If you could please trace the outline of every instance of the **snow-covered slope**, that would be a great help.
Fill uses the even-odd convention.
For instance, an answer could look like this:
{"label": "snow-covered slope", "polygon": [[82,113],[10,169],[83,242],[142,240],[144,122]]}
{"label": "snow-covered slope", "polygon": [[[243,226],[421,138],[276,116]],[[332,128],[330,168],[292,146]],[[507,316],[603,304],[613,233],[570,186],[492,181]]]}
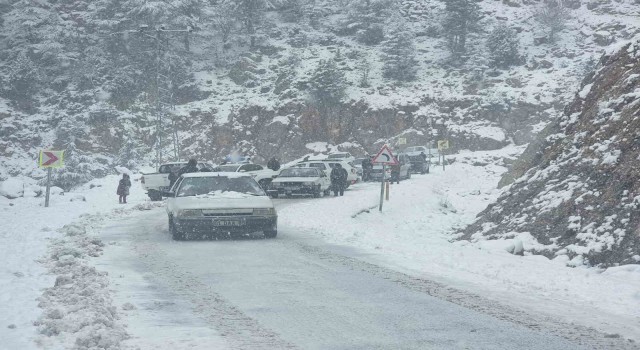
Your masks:
{"label": "snow-covered slope", "polygon": [[476,222],[465,230],[465,238],[474,240],[508,238],[522,238],[525,242],[524,250],[565,261],[571,266],[583,265],[608,266],[640,263],[640,238],[638,209],[640,205],[640,133],[640,43],[623,46],[619,51],[603,57],[595,74],[588,77],[561,119],[551,126],[542,148],[543,152],[524,176],[516,180],[501,197],[481,214]]}
{"label": "snow-covered slope", "polygon": [[[309,151],[306,145],[320,140],[355,152],[374,151],[373,143],[393,142],[401,135],[411,143],[422,144],[437,138],[450,138],[455,149],[496,149],[512,142],[523,144],[555,118],[577,90],[579,82],[606,48],[631,39],[640,31],[639,10],[633,0],[607,1],[565,1],[571,14],[555,43],[539,43],[545,28],[534,18],[542,3],[522,0],[479,2],[483,18],[478,32],[469,34],[464,62],[452,66],[446,38],[440,25],[445,4],[437,0],[400,0],[376,20],[390,28],[403,21],[414,40],[417,74],[415,81],[399,83],[383,75],[385,41],[368,45],[359,40],[352,1],[299,1],[272,3],[257,31],[258,42],[252,49],[247,46],[248,35],[234,27],[224,42],[219,6],[196,1],[185,2],[184,15],[196,29],[189,38],[188,49],[182,49],[180,39],[173,39],[173,60],[184,62],[180,85],[176,89],[172,114],[181,157],[194,156],[212,161],[236,148],[259,159],[277,155],[289,160]],[[40,147],[66,148],[76,153],[77,167],[84,166],[89,176],[103,176],[115,165],[135,167],[154,159],[155,125],[152,88],[138,87],[147,80],[142,63],[122,58],[144,44],[133,34],[116,34],[147,23],[135,15],[144,9],[122,9],[114,2],[105,0],[92,5],[82,0],[68,0],[51,7],[19,5],[3,8],[3,28],[8,34],[0,38],[0,43],[5,49],[3,77],[7,82],[0,98],[0,129],[1,179],[21,174],[40,179],[45,173],[33,169],[33,162]],[[323,123],[320,109],[309,101],[309,82],[321,60],[334,59],[347,79],[346,93],[336,113]],[[520,43],[521,64],[507,69],[491,68],[485,42],[490,30],[500,23],[514,27]],[[35,71],[28,102],[14,96],[23,81],[15,78],[15,71],[30,73]],[[183,16],[162,16],[164,9],[154,9],[154,20],[184,26]],[[74,31],[84,34],[77,36],[48,36],[47,32],[66,33]],[[167,158],[173,157],[171,145],[166,145]],[[33,55],[21,56],[24,52],[38,52]],[[25,39],[27,29],[34,37]]]}

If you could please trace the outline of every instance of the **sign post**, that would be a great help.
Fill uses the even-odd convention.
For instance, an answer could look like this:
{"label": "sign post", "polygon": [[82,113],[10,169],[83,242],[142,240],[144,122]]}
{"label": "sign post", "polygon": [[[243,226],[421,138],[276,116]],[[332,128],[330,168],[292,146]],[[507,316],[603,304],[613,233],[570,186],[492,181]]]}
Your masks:
{"label": "sign post", "polygon": [[443,172],[445,169],[445,155],[444,151],[448,149],[449,149],[449,140],[438,140],[438,148],[439,152],[442,156],[442,160]]}
{"label": "sign post", "polygon": [[57,151],[41,150],[39,155],[39,159],[38,164],[40,168],[47,168],[46,196],[45,197],[45,207],[49,206],[51,180],[52,168],[59,168],[64,166],[64,151]]}
{"label": "sign post", "polygon": [[398,164],[396,160],[388,146],[384,145],[374,158],[372,159],[372,163],[377,164],[382,164],[383,168],[382,171],[381,188],[380,197],[379,210],[381,213],[385,194],[385,185],[386,165],[396,165]]}

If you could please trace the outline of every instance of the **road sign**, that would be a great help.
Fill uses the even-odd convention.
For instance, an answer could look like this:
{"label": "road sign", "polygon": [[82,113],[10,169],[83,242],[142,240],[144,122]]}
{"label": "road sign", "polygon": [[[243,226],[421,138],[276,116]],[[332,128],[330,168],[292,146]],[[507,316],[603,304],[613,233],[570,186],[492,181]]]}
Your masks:
{"label": "road sign", "polygon": [[39,157],[39,167],[44,168],[58,168],[63,167],[64,163],[63,162],[64,155],[64,151],[55,151],[41,150]]}
{"label": "road sign", "polygon": [[405,138],[398,138],[397,144],[400,145],[406,145],[407,143],[407,139]]}
{"label": "road sign", "polygon": [[449,149],[449,140],[439,140],[438,143],[438,150],[442,151],[443,150]]}
{"label": "road sign", "polygon": [[380,164],[385,165],[398,165],[397,161],[393,155],[391,151],[387,145],[384,145],[377,155],[373,158],[372,163]]}

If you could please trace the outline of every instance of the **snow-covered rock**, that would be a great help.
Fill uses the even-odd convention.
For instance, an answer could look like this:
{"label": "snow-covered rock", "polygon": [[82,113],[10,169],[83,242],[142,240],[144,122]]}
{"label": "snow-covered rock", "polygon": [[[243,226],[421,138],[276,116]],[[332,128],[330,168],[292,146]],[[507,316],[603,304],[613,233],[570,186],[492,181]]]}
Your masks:
{"label": "snow-covered rock", "polygon": [[25,183],[17,178],[10,178],[0,183],[0,195],[10,199],[14,199],[23,196],[25,189]]}

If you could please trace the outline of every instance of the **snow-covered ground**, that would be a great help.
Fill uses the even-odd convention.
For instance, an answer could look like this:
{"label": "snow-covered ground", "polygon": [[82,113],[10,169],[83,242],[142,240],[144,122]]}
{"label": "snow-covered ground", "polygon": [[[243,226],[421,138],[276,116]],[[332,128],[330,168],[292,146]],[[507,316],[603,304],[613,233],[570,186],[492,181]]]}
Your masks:
{"label": "snow-covered ground", "polygon": [[[65,341],[75,341],[79,329],[97,322],[103,322],[102,317],[92,313],[99,307],[108,307],[108,299],[101,304],[87,305],[79,300],[67,299],[69,308],[65,308],[60,299],[74,297],[88,300],[110,296],[106,285],[91,285],[101,279],[97,271],[83,269],[91,264],[91,256],[99,253],[100,245],[91,238],[91,229],[148,206],[146,196],[135,181],[127,204],[120,205],[115,191],[120,177],[113,175],[89,183],[73,192],[51,195],[50,207],[44,208],[44,198],[30,195],[10,200],[0,196],[0,259],[1,263],[0,276],[0,337],[3,349],[36,349],[38,344],[51,348],[65,347]],[[80,284],[82,289],[73,291],[70,287],[64,294],[44,293],[46,288],[64,285],[63,279],[58,280],[52,269],[56,269],[63,276],[62,270],[67,269],[66,275]],[[57,333],[61,336],[52,338],[46,337]],[[84,225],[69,225],[73,223],[83,223]],[[63,322],[63,316],[71,316]],[[33,323],[40,323],[36,329]]]}
{"label": "snow-covered ground", "polygon": [[[417,277],[436,281],[508,305],[565,322],[594,328],[612,336],[640,340],[640,269],[637,265],[612,268],[605,271],[587,267],[569,268],[564,260],[549,260],[540,256],[518,256],[507,252],[521,245],[537,244],[530,238],[522,236],[516,240],[468,242],[454,242],[456,228],[465,226],[501,192],[494,188],[505,168],[499,165],[503,157],[511,158],[521,152],[521,147],[488,152],[465,152],[455,155],[456,161],[443,171],[441,167],[433,167],[428,175],[416,175],[410,180],[391,186],[390,200],[384,203],[383,213],[378,212],[379,184],[370,183],[353,186],[344,197],[288,201],[278,200],[281,235],[275,241],[314,239],[359,251],[358,259]],[[189,347],[189,339],[196,337],[211,346],[219,344],[218,333],[187,313],[188,306],[177,302],[161,314],[140,308],[146,295],[132,293],[141,290],[152,291],[142,275],[130,273],[124,278],[102,273],[106,263],[126,259],[128,247],[99,241],[100,228],[106,225],[114,227],[126,216],[136,221],[138,213],[149,209],[154,216],[141,215],[147,228],[157,216],[158,224],[148,229],[168,237],[165,217],[157,207],[147,200],[135,176],[129,205],[119,205],[115,193],[118,177],[110,176],[85,185],[75,192],[52,196],[51,208],[43,208],[43,198],[29,197],[0,201],[0,242],[2,262],[0,273],[0,338],[7,349],[45,349],[106,347],[129,338],[125,345],[144,348],[151,344],[147,339],[154,338],[154,346],[169,341],[185,340],[180,345]],[[185,321],[182,325],[167,325],[166,311]],[[160,272],[172,263],[154,260]],[[184,325],[193,325],[194,329],[185,329]],[[204,242],[192,242],[195,247]]]}
{"label": "snow-covered ground", "polygon": [[566,259],[562,257],[553,260],[537,255],[513,255],[507,251],[519,245],[538,245],[531,236],[521,236],[515,239],[472,243],[461,241],[453,241],[455,228],[462,227],[472,222],[475,216],[500,194],[495,188],[505,168],[493,165],[483,166],[470,165],[477,159],[502,155],[514,149],[508,149],[498,151],[457,154],[457,162],[445,169],[434,167],[429,175],[416,175],[409,181],[391,186],[390,200],[384,203],[383,212],[378,212],[379,184],[365,184],[352,189],[344,197],[325,201],[310,202],[288,207],[280,211],[281,229],[289,231],[298,230],[320,237],[328,242],[356,247],[369,253],[372,262],[389,266],[409,274],[438,281],[513,306],[558,317],[568,322],[592,327],[613,335],[617,334],[640,342],[640,265],[627,265],[603,270],[592,268],[568,268]]}

